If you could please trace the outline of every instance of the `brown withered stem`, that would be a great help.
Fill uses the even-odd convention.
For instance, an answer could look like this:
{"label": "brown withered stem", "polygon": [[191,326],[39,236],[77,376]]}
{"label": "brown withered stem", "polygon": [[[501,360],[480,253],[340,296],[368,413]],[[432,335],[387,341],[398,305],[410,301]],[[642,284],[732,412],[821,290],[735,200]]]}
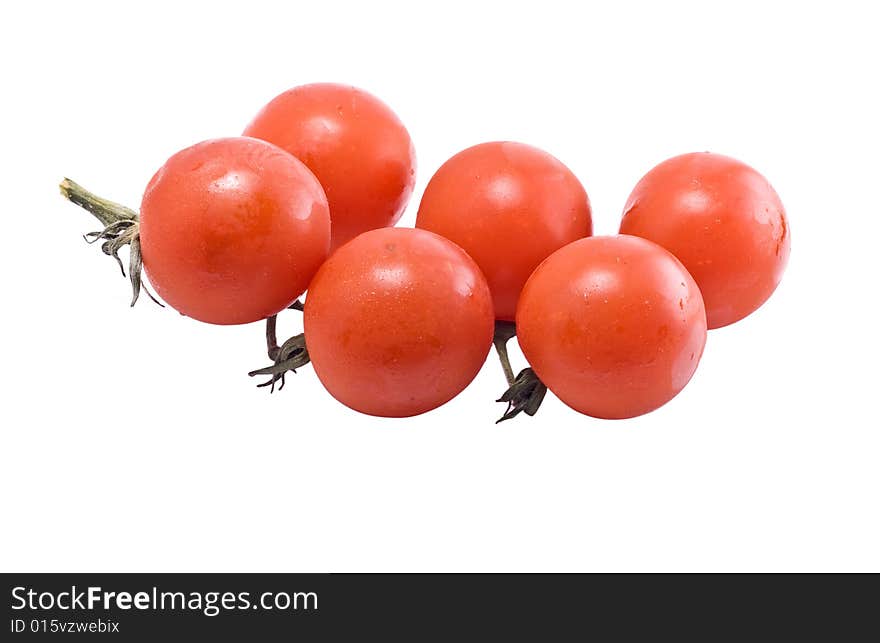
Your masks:
{"label": "brown withered stem", "polygon": [[[270,379],[258,385],[258,387],[270,386],[270,392],[274,392],[276,383],[280,382],[278,390],[284,388],[286,372],[290,371],[295,374],[297,369],[308,364],[310,360],[305,343],[305,336],[301,333],[289,339],[279,346],[277,342],[277,314],[266,319],[266,341],[268,358],[274,363],[270,366],[248,372],[248,376],[269,375]],[[303,304],[298,300],[288,308],[303,311]]]}
{"label": "brown withered stem", "polygon": [[132,288],[131,307],[135,304],[142,288],[155,303],[163,306],[149,291],[142,282],[142,260],[139,233],[139,222],[137,212],[125,206],[96,195],[70,179],[66,178],[58,185],[62,195],[68,200],[89,212],[104,226],[102,230],[87,233],[83,236],[89,244],[101,241],[101,249],[105,254],[114,258],[124,277],[126,272],[118,253],[124,246],[129,245],[129,266],[128,275]]}

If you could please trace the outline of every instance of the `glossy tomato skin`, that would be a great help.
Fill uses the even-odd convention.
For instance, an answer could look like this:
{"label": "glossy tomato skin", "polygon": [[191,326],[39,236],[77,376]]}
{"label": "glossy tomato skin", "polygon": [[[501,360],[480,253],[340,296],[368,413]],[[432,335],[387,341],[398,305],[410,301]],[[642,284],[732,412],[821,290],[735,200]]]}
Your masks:
{"label": "glossy tomato skin", "polygon": [[402,214],[410,198],[415,181],[416,160],[414,148],[409,133],[391,109],[377,98],[358,88],[336,84],[321,83],[299,86],[280,94],[263,108],[245,130],[244,135],[259,138],[278,145],[298,158],[312,170],[324,188],[329,202],[332,222],[332,250],[366,230],[394,225]]}
{"label": "glossy tomato skin", "polygon": [[660,244],[678,257],[690,272],[701,289],[706,305],[709,328],[718,328],[740,320],[761,306],[772,294],[781,280],[790,252],[790,232],[785,211],[778,195],[766,179],[754,169],[732,158],[712,153],[691,153],[672,158],[658,165],[640,180],[627,201],[620,229],[621,233],[640,236]]}
{"label": "glossy tomato skin", "polygon": [[251,137],[208,140],[183,150],[172,156],[150,181],[143,196],[140,217],[140,234],[144,267],[151,283],[162,299],[184,315],[212,324],[241,324],[261,320],[284,309],[305,291],[309,282],[329,252],[330,222],[327,200],[317,179],[301,162],[279,148]]}
{"label": "glossy tomato skin", "polygon": [[493,295],[496,318],[513,321],[521,288],[537,265],[560,247],[592,233],[591,206],[584,188],[570,170],[554,157],[534,147],[514,142],[489,142],[471,147],[450,158],[432,177],[421,200],[416,226],[442,235],[462,247],[478,264],[486,277]]}
{"label": "glossy tomato skin", "polygon": [[517,335],[522,351],[539,378],[565,403],[579,412],[599,418],[619,419],[637,416],[658,408],[679,393],[693,375],[704,349],[707,328],[704,304],[696,283],[676,258],[660,246],[640,238],[622,235],[613,237],[594,237],[577,241],[554,253],[532,274],[523,291],[517,311]]}
{"label": "glossy tomato skin", "polygon": [[459,248],[444,238],[422,230],[386,228],[364,233],[336,251],[319,270],[310,287],[304,310],[305,338],[311,361],[322,384],[338,401],[362,413],[386,417],[406,417],[429,411],[452,399],[469,384],[483,365],[492,341],[494,323],[489,288],[475,263]]}

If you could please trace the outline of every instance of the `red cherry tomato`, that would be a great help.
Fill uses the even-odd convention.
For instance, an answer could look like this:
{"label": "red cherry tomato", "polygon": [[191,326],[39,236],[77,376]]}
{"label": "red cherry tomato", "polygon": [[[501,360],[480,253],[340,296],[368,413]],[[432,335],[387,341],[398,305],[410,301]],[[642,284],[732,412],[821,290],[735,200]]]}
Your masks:
{"label": "red cherry tomato", "polygon": [[538,267],[523,289],[517,312],[517,336],[524,354],[540,380],[564,402],[579,412],[595,417],[613,419],[633,417],[658,408],[679,393],[693,375],[704,349],[707,327],[703,301],[696,283],[676,258],[659,246],[635,236],[584,238],[556,252]]}
{"label": "red cherry tomato", "polygon": [[672,158],[658,165],[641,179],[628,199],[620,229],[621,233],[640,236],[660,244],[678,257],[693,276],[700,288],[706,305],[709,328],[718,328],[740,320],[755,310],[770,297],[780,281],[790,253],[790,233],[785,211],[777,194],[765,178],[752,168],[732,158],[710,153],[692,153]]}
{"label": "red cherry tomato", "polygon": [[305,291],[309,282],[329,252],[330,220],[326,198],[318,181],[300,161],[272,144],[248,138],[226,138],[206,141],[183,150],[172,156],[150,181],[143,197],[140,216],[140,236],[144,267],[155,290],[170,306],[193,319],[216,324],[240,324],[261,320],[284,309]]}
{"label": "red cherry tomato", "polygon": [[520,292],[531,272],[550,254],[569,243],[592,233],[591,208],[587,193],[572,172],[556,158],[531,146],[509,142],[489,142],[466,149],[445,162],[431,179],[421,200],[416,226],[446,237],[462,247],[477,263],[485,275],[492,291],[496,318],[513,321]]}
{"label": "red cherry tomato", "polygon": [[329,202],[332,222],[332,250],[366,230],[394,225],[402,214],[412,193],[415,180],[415,152],[407,130],[390,108],[369,93],[353,87],[334,84],[310,84],[288,90],[270,101],[246,128],[244,134],[274,143],[297,157],[312,170],[324,188]]}
{"label": "red cherry tomato", "polygon": [[386,417],[412,416],[436,408],[453,398],[471,382],[484,362],[492,342],[494,324],[490,291],[478,267],[461,249],[442,237],[422,230],[386,228],[364,233],[335,252],[320,269],[309,289],[304,311],[305,340],[314,369],[326,389],[340,402],[362,413]]}

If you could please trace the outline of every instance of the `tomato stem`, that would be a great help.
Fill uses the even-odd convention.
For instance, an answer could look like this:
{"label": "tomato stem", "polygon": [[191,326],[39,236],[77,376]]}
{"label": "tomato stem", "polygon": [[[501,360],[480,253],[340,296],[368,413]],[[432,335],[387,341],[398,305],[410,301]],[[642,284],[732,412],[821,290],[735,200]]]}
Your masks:
{"label": "tomato stem", "polygon": [[266,336],[267,352],[268,358],[274,362],[277,357],[280,350],[280,347],[277,342],[277,334],[276,330],[277,320],[277,315],[272,315],[266,319]]}
{"label": "tomato stem", "polygon": [[507,408],[505,412],[496,424],[516,417],[519,413],[523,412],[532,417],[539,408],[547,391],[546,386],[542,383],[532,368],[523,369],[518,375],[514,376],[510,363],[507,347],[509,340],[516,336],[516,327],[515,322],[496,320],[493,342],[507,380],[508,387],[504,394],[496,401],[507,403]]}
{"label": "tomato stem", "polygon": [[507,321],[497,320],[495,323],[495,330],[493,339],[493,343],[506,378],[509,387],[514,384],[515,378],[510,362],[507,347],[508,341],[516,335],[516,328],[515,323]]}
{"label": "tomato stem", "polygon": [[125,206],[101,197],[91,192],[69,178],[64,178],[59,186],[61,193],[65,198],[86,210],[98,219],[106,228],[123,221],[138,221],[138,213]]}
{"label": "tomato stem", "polygon": [[[268,358],[274,362],[270,366],[249,372],[248,375],[252,377],[259,375],[269,375],[270,379],[258,385],[258,387],[270,386],[270,392],[274,392],[276,383],[280,382],[279,391],[284,387],[286,374],[288,371],[296,373],[296,369],[306,365],[311,361],[306,347],[304,334],[301,333],[289,339],[279,346],[277,342],[277,314],[266,319],[266,329],[265,333]],[[303,306],[298,300],[288,308],[302,311]]]}
{"label": "tomato stem", "polygon": [[[267,353],[270,360],[275,361],[280,351],[280,348],[277,342],[277,335],[276,331],[277,321],[277,314],[271,316],[266,319],[266,335]],[[304,306],[298,299],[287,308],[303,312]]]}
{"label": "tomato stem", "polygon": [[96,195],[70,179],[66,178],[59,185],[61,193],[65,198],[89,212],[105,226],[102,230],[88,233],[84,236],[88,243],[102,241],[101,248],[105,254],[114,258],[124,277],[126,273],[118,253],[124,246],[129,245],[129,277],[132,288],[132,297],[130,305],[134,307],[142,288],[156,304],[165,307],[150,292],[142,282],[142,260],[139,233],[139,224],[137,212],[127,207]]}

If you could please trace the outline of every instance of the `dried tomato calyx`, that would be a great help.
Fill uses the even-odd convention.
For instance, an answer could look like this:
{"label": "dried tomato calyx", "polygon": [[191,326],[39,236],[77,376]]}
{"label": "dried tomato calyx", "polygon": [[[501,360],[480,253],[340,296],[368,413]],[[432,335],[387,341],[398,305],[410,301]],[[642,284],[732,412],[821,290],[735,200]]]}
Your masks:
{"label": "dried tomato calyx", "polygon": [[98,196],[66,177],[59,185],[61,193],[65,198],[89,212],[105,226],[102,230],[88,233],[83,236],[89,244],[101,241],[101,251],[115,259],[124,277],[126,272],[118,253],[126,245],[130,247],[128,276],[131,282],[132,290],[131,307],[135,304],[142,288],[151,299],[160,306],[165,306],[153,296],[142,282],[142,260],[140,244],[138,213],[123,205]]}
{"label": "dried tomato calyx", "polygon": [[505,412],[496,424],[516,417],[519,413],[523,412],[532,417],[538,410],[548,389],[539,378],[532,368],[525,368],[517,375],[513,383],[497,401],[507,403],[507,408]]}

